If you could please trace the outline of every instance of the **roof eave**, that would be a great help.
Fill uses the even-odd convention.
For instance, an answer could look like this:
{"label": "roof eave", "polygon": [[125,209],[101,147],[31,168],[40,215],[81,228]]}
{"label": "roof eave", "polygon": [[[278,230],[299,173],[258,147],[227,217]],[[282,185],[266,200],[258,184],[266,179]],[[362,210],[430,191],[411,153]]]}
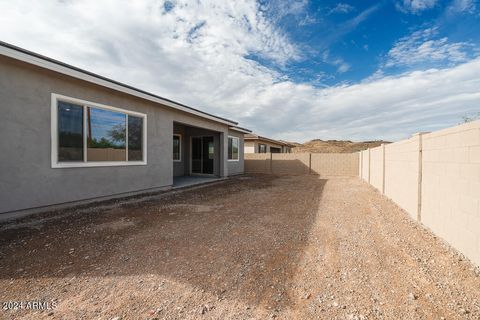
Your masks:
{"label": "roof eave", "polygon": [[231,126],[230,128],[229,126],[229,129],[235,131],[240,132],[246,134],[250,134],[252,131],[248,129],[235,126]]}
{"label": "roof eave", "polygon": [[283,146],[289,146],[289,144],[284,142],[268,138],[260,136],[255,136],[257,137],[245,137],[244,140],[257,140],[272,143]]}
{"label": "roof eave", "polygon": [[0,42],[0,54],[11,58],[47,69],[56,72],[70,76],[74,78],[82,80],[105,87],[137,97],[161,104],[165,106],[191,114],[217,122],[225,124],[230,126],[234,126],[238,124],[237,122],[216,116],[207,113],[165,98],[156,95],[114,80],[101,76],[93,73],[47,57],[1,41]]}

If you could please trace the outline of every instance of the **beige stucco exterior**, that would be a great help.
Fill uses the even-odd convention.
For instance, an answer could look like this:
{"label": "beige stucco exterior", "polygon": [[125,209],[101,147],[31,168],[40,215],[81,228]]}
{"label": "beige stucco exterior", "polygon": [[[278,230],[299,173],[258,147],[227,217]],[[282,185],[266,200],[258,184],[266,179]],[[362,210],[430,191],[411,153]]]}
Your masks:
{"label": "beige stucco exterior", "polygon": [[256,153],[260,153],[260,145],[265,145],[266,149],[265,153],[273,153],[275,148],[279,153],[291,153],[291,145],[280,141],[276,142],[274,140],[261,137],[250,138],[248,134],[245,138],[245,143],[244,152],[247,154]]}

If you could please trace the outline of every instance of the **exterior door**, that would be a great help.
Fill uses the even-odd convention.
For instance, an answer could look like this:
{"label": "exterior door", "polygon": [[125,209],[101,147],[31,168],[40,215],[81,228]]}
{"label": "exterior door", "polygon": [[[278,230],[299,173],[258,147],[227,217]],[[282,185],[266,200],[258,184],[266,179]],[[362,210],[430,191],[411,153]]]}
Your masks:
{"label": "exterior door", "polygon": [[191,173],[201,174],[202,172],[202,138],[200,137],[192,137],[191,140],[191,150],[192,148],[191,157]]}
{"label": "exterior door", "polygon": [[214,172],[214,141],[213,137],[203,137],[203,142],[202,140],[203,146],[202,145],[203,150],[202,154],[203,166],[203,174],[213,174]]}
{"label": "exterior door", "polygon": [[214,138],[210,136],[204,137],[192,137],[191,140],[191,174],[214,174],[214,157],[215,153],[214,146]]}

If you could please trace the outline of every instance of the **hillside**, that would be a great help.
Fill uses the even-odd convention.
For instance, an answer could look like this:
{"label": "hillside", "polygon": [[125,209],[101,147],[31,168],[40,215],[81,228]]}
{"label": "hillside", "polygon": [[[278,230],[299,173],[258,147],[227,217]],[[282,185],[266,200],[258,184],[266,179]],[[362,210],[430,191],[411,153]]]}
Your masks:
{"label": "hillside", "polygon": [[353,142],[346,140],[328,140],[324,141],[319,139],[315,139],[302,144],[298,143],[292,143],[296,146],[292,150],[293,153],[350,153],[372,148],[379,146],[383,143],[390,143],[382,140],[376,141]]}

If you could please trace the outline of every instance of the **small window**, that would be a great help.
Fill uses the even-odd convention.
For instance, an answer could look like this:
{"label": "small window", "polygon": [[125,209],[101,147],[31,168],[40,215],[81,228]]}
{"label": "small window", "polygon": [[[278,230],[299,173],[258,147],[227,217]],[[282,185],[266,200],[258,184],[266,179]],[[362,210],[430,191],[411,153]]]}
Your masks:
{"label": "small window", "polygon": [[237,137],[228,137],[228,160],[234,161],[238,161],[239,159],[239,138]]}
{"label": "small window", "polygon": [[174,134],[173,137],[173,161],[181,162],[181,135],[178,134]]}
{"label": "small window", "polygon": [[259,153],[267,153],[267,146],[264,144],[259,144]]}
{"label": "small window", "polygon": [[56,168],[60,167],[105,166],[146,164],[146,152],[145,147],[146,131],[146,115],[138,113],[58,95],[52,93],[52,167]]}

